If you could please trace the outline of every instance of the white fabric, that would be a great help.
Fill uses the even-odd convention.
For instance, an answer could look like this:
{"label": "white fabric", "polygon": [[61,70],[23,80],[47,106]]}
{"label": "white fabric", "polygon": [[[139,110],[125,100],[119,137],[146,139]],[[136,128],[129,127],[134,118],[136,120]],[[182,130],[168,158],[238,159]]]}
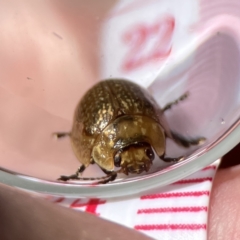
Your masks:
{"label": "white fabric", "polygon": [[140,231],[149,236],[155,239],[168,240],[178,240],[182,239],[187,240],[203,240],[207,239],[207,219],[209,198],[213,179],[220,161],[218,160],[213,164],[182,180],[153,192],[146,195],[139,194],[139,196],[120,198],[112,200],[110,199],[105,200],[101,199],[71,199],[62,197],[58,198],[51,198],[50,200],[61,205],[77,210],[90,212],[101,217]]}

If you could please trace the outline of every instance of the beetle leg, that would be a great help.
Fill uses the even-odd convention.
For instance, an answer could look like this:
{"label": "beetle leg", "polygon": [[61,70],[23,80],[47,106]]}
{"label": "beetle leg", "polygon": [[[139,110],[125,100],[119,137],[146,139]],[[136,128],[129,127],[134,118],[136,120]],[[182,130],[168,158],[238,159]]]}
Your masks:
{"label": "beetle leg", "polygon": [[107,175],[113,174],[112,173],[112,172],[102,168],[100,169]]}
{"label": "beetle leg", "polygon": [[74,180],[78,180],[79,179],[78,174],[72,174],[74,175],[64,176],[65,175],[59,176],[61,177],[56,180],[59,180],[63,181]]}
{"label": "beetle leg", "polygon": [[186,138],[182,136],[181,135],[174,132],[171,132],[171,136],[176,143],[184,147],[186,147],[186,148],[191,146],[192,145],[199,145],[203,144],[206,140],[206,138],[202,137],[195,138],[189,139]]}
{"label": "beetle leg", "polygon": [[84,171],[86,168],[86,166],[85,165],[81,165],[78,169],[76,173],[77,174],[84,172]]}
{"label": "beetle leg", "polygon": [[106,179],[102,179],[104,180],[98,182],[98,184],[105,184],[111,181],[114,181],[115,180],[117,176],[117,172],[111,172],[111,174],[107,175],[110,177]]}
{"label": "beetle leg", "polygon": [[117,172],[112,172],[102,168],[101,169],[107,176],[105,177],[109,176],[109,178],[104,179],[98,182],[98,184],[105,184],[111,181],[114,181],[115,180],[117,176]]}
{"label": "beetle leg", "polygon": [[185,100],[189,95],[189,93],[187,92],[174,101],[167,104],[162,110],[164,113],[167,109],[168,111],[172,106],[177,104],[181,101]]}
{"label": "beetle leg", "polygon": [[183,158],[185,157],[181,156],[176,158],[165,157],[165,154],[160,157],[163,161],[171,163],[177,163],[185,159]]}
{"label": "beetle leg", "polygon": [[58,178],[58,180],[67,181],[72,179],[73,180],[79,179],[79,174],[81,174],[86,168],[86,166],[85,165],[81,165],[76,172],[76,173],[69,176],[65,176],[63,175],[59,177],[61,178]]}
{"label": "beetle leg", "polygon": [[57,132],[52,134],[53,136],[54,137],[58,139],[69,136],[71,136],[71,132]]}
{"label": "beetle leg", "polygon": [[111,181],[114,181],[115,180],[117,176],[117,172],[112,172],[106,176],[94,178],[81,178],[77,176],[79,175],[75,174],[68,176],[61,176],[58,180],[64,181],[73,180],[78,180],[89,181],[100,180],[95,184],[105,184]]}

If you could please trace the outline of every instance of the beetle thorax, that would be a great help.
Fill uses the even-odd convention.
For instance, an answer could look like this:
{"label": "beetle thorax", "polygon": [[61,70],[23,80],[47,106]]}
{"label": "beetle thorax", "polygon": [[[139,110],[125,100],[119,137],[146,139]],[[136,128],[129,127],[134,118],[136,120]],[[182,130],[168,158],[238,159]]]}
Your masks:
{"label": "beetle thorax", "polygon": [[109,171],[114,171],[114,159],[116,154],[121,154],[122,163],[121,167],[128,167],[142,165],[143,162],[148,162],[147,165],[151,163],[146,159],[146,148],[137,144],[141,143],[145,143],[155,150],[155,151],[159,157],[164,153],[165,149],[165,135],[160,123],[157,122],[149,117],[137,115],[126,115],[116,119],[107,126],[98,137],[93,147],[92,156],[95,162],[102,168]]}

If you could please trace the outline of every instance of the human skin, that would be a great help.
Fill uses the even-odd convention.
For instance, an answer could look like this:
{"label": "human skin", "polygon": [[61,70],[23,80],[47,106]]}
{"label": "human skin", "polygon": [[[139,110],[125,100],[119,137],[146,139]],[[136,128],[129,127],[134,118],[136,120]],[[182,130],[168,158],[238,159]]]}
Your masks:
{"label": "human skin", "polygon": [[240,168],[239,164],[240,148],[240,144],[232,150],[232,151],[223,158],[222,165],[225,168],[220,168],[217,173],[213,185],[211,199],[210,203],[209,222],[208,231],[209,229],[209,240],[237,239],[240,239],[240,204],[239,206],[240,192],[238,190],[240,186]]}
{"label": "human skin", "polygon": [[57,205],[42,199],[31,196],[28,194],[19,190],[0,184],[0,235],[1,240],[40,240],[44,239],[53,240],[57,239],[70,240],[74,239],[77,240],[96,240],[94,239],[108,240],[133,239],[144,240],[151,239],[138,232],[105,220],[88,213],[74,211]]}

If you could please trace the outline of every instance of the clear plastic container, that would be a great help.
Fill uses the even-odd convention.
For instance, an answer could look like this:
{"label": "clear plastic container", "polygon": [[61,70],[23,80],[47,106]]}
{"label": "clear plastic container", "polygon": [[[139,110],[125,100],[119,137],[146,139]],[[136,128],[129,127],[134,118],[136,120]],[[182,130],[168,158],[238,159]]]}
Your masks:
{"label": "clear plastic container", "polygon": [[[104,0],[100,3],[89,1],[68,2],[64,1],[43,1],[39,2],[19,1],[12,1],[3,1],[0,14],[1,28],[0,37],[1,41],[0,102],[0,167],[0,181],[6,184],[37,192],[60,195],[84,197],[113,197],[127,195],[172,183],[210,164],[222,156],[239,142],[240,130],[240,77],[239,62],[240,32],[237,27],[240,23],[240,12],[234,12],[232,7],[222,11],[205,1],[185,1],[181,8],[177,7],[176,1],[120,1],[116,2]],[[60,175],[74,173],[80,164],[73,153],[68,139],[57,141],[52,138],[52,132],[70,131],[74,109],[81,96],[94,84],[103,78],[128,78],[148,89],[162,107],[187,91],[190,93],[189,98],[168,112],[166,116],[172,129],[188,137],[203,136],[207,138],[206,143],[200,147],[186,149],[178,148],[172,141],[167,142],[167,152],[169,156],[184,155],[188,159],[175,165],[169,166],[160,161],[154,164],[151,172],[139,175],[121,176],[115,181],[105,185],[93,186],[88,182],[63,183],[56,180]],[[96,166],[90,166],[83,175],[87,177],[102,176],[102,171]],[[224,9],[224,3],[220,3],[220,9]]]}

